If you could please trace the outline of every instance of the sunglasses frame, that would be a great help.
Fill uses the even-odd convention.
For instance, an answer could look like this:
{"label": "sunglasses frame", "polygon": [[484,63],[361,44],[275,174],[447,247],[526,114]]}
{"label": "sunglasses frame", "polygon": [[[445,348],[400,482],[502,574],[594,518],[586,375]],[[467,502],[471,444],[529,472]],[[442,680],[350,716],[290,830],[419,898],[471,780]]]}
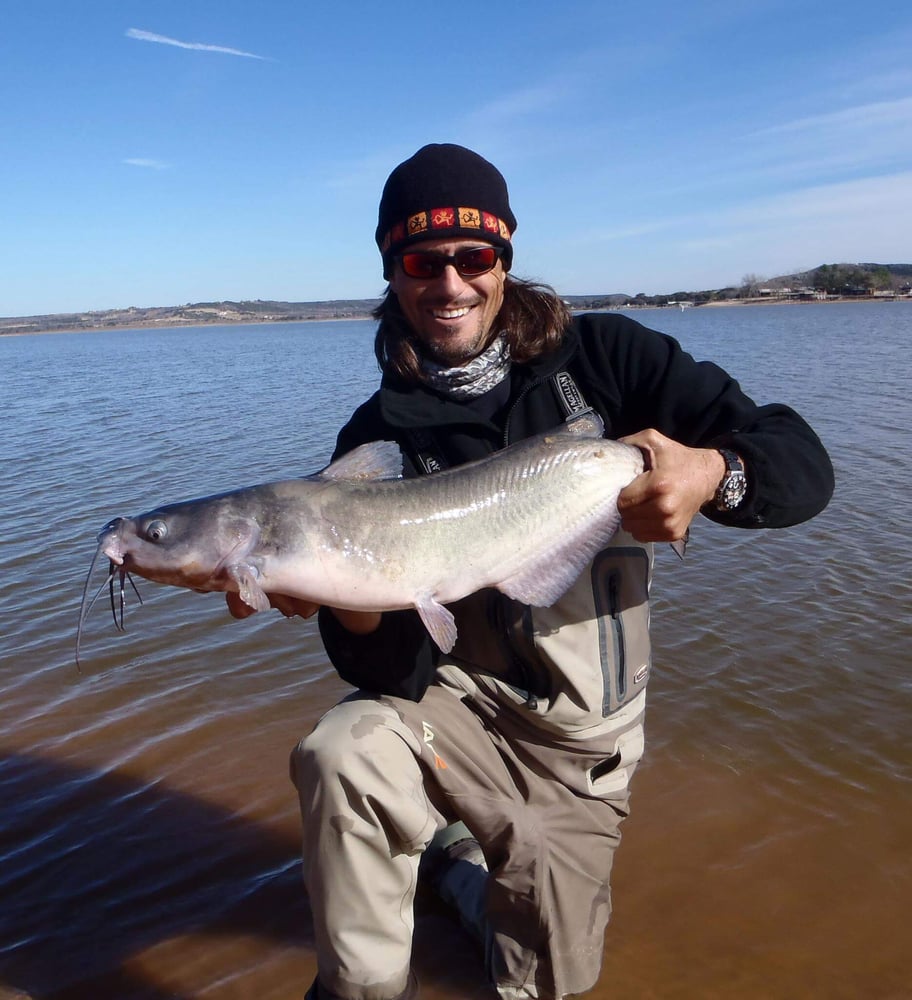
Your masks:
{"label": "sunglasses frame", "polygon": [[[415,280],[436,280],[444,273],[446,266],[452,265],[460,276],[464,278],[475,278],[487,273],[494,269],[504,253],[503,247],[488,244],[480,246],[462,248],[452,255],[448,255],[432,251],[411,251],[398,255],[394,259],[399,265],[404,275]],[[482,270],[472,271],[466,271],[460,265],[460,258],[464,259],[466,255],[475,253],[482,250],[492,252],[494,256],[493,262]],[[419,275],[411,274],[407,269],[404,262],[406,257],[419,257],[434,262],[433,273],[426,275]]]}

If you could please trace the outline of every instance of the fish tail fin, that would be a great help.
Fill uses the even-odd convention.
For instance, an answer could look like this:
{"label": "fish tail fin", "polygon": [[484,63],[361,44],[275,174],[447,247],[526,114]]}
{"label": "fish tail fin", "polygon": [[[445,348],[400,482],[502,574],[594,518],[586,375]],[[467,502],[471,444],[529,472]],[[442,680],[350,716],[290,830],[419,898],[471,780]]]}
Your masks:
{"label": "fish tail fin", "polygon": [[683,560],[685,556],[687,546],[689,542],[690,534],[690,529],[688,528],[685,532],[684,536],[680,539],[675,540],[670,543],[672,549],[679,558]]}

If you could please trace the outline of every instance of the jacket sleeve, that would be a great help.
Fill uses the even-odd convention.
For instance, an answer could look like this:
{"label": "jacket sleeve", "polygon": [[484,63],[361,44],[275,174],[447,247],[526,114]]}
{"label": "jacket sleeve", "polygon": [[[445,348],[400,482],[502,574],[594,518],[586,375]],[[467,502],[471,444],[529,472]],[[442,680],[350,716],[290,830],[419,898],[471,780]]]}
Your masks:
{"label": "jacket sleeve", "polygon": [[367,635],[357,635],[348,631],[338,621],[329,608],[324,607],[319,610],[318,624],[327,654],[342,679],[360,689],[420,701],[434,676],[438,654],[416,612],[409,610],[383,612],[379,629]]}
{"label": "jacket sleeve", "polygon": [[730,447],[745,461],[749,487],[745,500],[734,513],[706,512],[711,519],[738,527],[784,527],[808,520],[825,508],[834,490],[834,473],[830,458],[815,432],[791,407],[781,404],[758,405],[742,391],[737,381],[714,363],[697,361],[674,340],[624,317],[612,317],[612,325],[598,321],[608,317],[581,318],[585,363],[591,367],[586,379],[595,380],[607,408],[613,415],[613,436],[619,437],[652,427],[671,438],[693,447]]}

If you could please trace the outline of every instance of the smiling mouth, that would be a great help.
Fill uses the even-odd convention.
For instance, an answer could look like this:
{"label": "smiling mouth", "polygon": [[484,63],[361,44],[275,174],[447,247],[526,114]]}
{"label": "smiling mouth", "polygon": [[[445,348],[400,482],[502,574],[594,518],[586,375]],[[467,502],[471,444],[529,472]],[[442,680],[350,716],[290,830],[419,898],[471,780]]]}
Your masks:
{"label": "smiling mouth", "polygon": [[449,320],[461,318],[469,313],[471,307],[462,307],[455,309],[444,309],[432,310],[432,314],[435,319]]}

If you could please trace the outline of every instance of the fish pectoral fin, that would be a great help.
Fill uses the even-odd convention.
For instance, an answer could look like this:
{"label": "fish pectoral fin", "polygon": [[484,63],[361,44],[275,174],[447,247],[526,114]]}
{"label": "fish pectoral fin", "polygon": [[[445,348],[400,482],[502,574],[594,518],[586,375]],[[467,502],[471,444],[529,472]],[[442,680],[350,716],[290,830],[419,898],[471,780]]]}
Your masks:
{"label": "fish pectoral fin", "polygon": [[547,607],[552,605],[569,590],[589,562],[612,538],[620,524],[620,516],[614,508],[598,524],[590,527],[577,537],[568,536],[564,544],[545,552],[511,576],[496,584],[497,589],[510,598],[531,606]]}
{"label": "fish pectoral fin", "polygon": [[256,568],[246,563],[238,563],[225,567],[226,575],[237,584],[240,598],[248,606],[257,611],[266,611],[270,606],[269,598],[260,585]]}
{"label": "fish pectoral fin", "polygon": [[422,621],[436,645],[445,653],[449,653],[455,644],[457,636],[457,630],[454,617],[449,609],[439,603],[430,596],[420,597],[415,602],[415,607]]}
{"label": "fish pectoral fin", "polygon": [[567,563],[559,566],[552,564],[546,567],[535,565],[528,571],[516,575],[498,583],[496,588],[508,597],[521,603],[537,607],[548,607],[554,604],[574,583],[582,570],[582,566]]}

